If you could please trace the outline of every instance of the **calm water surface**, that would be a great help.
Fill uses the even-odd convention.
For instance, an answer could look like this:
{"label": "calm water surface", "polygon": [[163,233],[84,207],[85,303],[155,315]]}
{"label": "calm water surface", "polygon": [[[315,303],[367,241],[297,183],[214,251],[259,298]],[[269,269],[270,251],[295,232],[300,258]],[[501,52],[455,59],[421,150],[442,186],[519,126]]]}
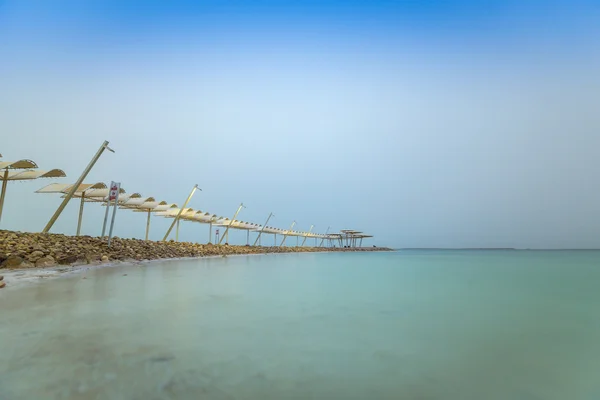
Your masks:
{"label": "calm water surface", "polygon": [[307,399],[582,400],[600,399],[600,252],[409,251],[392,253],[335,254],[297,254],[180,261],[124,267],[105,268],[0,293],[0,399]]}

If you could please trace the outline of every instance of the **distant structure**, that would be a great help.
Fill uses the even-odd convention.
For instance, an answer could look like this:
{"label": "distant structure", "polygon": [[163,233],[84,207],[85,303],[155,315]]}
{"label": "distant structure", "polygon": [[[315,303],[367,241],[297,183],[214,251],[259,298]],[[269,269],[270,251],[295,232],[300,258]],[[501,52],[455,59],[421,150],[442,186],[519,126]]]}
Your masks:
{"label": "distant structure", "polygon": [[362,247],[362,240],[365,238],[370,238],[374,236],[370,235],[367,235],[359,231],[353,230],[341,230],[337,237],[340,243],[340,246],[351,248],[358,248]]}

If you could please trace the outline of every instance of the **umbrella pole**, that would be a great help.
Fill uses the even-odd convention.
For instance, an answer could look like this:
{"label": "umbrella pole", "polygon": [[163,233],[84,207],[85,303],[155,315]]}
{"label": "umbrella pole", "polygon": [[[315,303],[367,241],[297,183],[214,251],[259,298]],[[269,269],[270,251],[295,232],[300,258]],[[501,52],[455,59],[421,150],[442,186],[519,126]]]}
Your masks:
{"label": "umbrella pole", "polygon": [[6,168],[4,174],[2,182],[2,187],[0,195],[0,221],[1,219],[2,213],[5,197],[9,171],[8,172],[8,168]]}
{"label": "umbrella pole", "polygon": [[145,240],[147,241],[149,238],[149,233],[151,218],[151,211],[149,208],[147,215],[147,222],[146,227]]}
{"label": "umbrella pole", "polygon": [[82,218],[83,214],[84,207],[85,191],[85,189],[82,193],[80,204],[79,212],[77,229],[76,234],[76,236],[79,236],[81,231]]}

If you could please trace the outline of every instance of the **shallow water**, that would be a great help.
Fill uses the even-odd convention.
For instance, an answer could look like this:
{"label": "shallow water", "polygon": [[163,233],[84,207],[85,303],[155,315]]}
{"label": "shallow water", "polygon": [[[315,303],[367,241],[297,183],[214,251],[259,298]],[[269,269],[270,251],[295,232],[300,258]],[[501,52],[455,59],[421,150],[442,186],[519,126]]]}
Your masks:
{"label": "shallow water", "polygon": [[99,269],[34,285],[0,292],[0,399],[314,399],[575,400],[600,399],[600,252],[426,251],[407,251],[394,253],[310,254],[273,255],[180,261]]}

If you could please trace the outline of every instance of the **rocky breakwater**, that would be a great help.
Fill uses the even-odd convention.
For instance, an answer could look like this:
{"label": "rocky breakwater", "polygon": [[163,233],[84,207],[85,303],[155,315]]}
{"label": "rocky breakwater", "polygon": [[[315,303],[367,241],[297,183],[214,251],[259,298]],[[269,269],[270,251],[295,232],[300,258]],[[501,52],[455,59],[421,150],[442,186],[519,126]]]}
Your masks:
{"label": "rocky breakwater", "polygon": [[[159,259],[228,255],[272,253],[337,251],[356,251],[357,249],[324,248],[310,247],[262,247],[201,244],[169,241],[165,242],[159,242],[131,239],[113,238],[110,249],[106,241],[97,237],[83,236],[76,237],[57,234],[26,233],[10,231],[0,231],[0,268],[14,269],[51,267],[58,265],[71,265],[94,264],[112,261],[154,260]],[[359,249],[363,250],[388,250],[381,248]]]}

